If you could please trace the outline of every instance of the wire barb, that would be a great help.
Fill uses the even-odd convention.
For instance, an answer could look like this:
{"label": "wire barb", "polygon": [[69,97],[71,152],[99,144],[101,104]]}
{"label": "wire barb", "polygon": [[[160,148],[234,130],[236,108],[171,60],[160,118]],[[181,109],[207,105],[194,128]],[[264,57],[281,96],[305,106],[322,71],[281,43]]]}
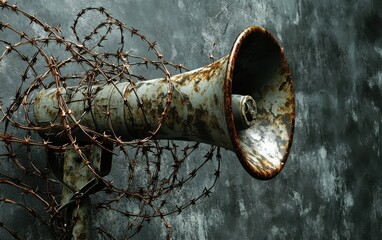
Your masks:
{"label": "wire barb", "polygon": [[[91,7],[83,9],[77,14],[71,28],[73,36],[65,36],[61,27],[53,27],[14,4],[10,4],[7,0],[0,0],[0,11],[5,14],[15,14],[26,23],[36,25],[45,35],[31,36],[27,29],[17,29],[16,24],[0,22],[1,36],[14,36],[0,39],[0,64],[14,57],[18,58],[19,79],[13,79],[13,86],[16,86],[13,98],[8,104],[1,103],[0,112],[0,121],[1,127],[0,138],[4,146],[1,152],[0,165],[4,164],[9,167],[0,169],[0,186],[5,185],[23,194],[22,198],[7,197],[7,191],[0,191],[0,202],[24,210],[42,223],[56,239],[65,239],[69,236],[71,227],[65,224],[60,198],[60,194],[63,184],[58,173],[62,166],[62,159],[66,149],[74,149],[80,160],[105,187],[94,197],[98,216],[112,212],[123,226],[124,231],[116,233],[105,227],[103,222],[94,222],[95,233],[103,238],[114,239],[129,239],[136,235],[153,219],[160,219],[164,227],[167,239],[171,239],[172,227],[168,220],[168,215],[179,214],[189,207],[210,196],[220,174],[220,149],[213,146],[201,148],[199,143],[166,141],[154,139],[165,120],[171,105],[174,91],[179,91],[171,82],[172,72],[181,72],[188,69],[181,64],[176,64],[166,60],[165,55],[160,52],[156,41],[151,41],[137,29],[126,25],[116,19],[102,7]],[[135,94],[140,109],[145,119],[144,104],[135,91],[136,84],[150,78],[147,72],[159,73],[166,81],[167,89],[161,116],[156,126],[151,126],[148,136],[132,141],[125,141],[112,130],[118,128],[110,121],[111,132],[98,132],[87,128],[70,107],[76,93],[84,89],[84,115],[94,109],[94,97],[98,90],[94,86],[114,86],[124,100],[123,93],[115,87],[121,82],[127,82]],[[124,176],[103,176],[83,154],[87,144],[101,146],[104,152],[112,152],[113,156],[124,160],[117,164],[125,169]],[[57,104],[58,119],[44,127],[38,126],[33,115],[33,108],[36,94],[43,89],[55,91],[54,97]],[[196,194],[187,190],[186,185],[193,186],[196,178],[206,179],[206,173],[210,179],[210,185],[203,185],[200,192]],[[86,33],[80,31],[82,19],[93,18],[95,13],[101,19]],[[21,234],[15,231],[11,223],[0,222],[0,227],[15,239],[20,239]],[[130,48],[134,48],[134,41],[140,44],[144,43],[145,56],[136,55]],[[79,132],[88,138],[88,143],[84,144],[78,141],[76,136]],[[205,150],[205,156],[198,162],[193,155]],[[50,152],[47,163],[41,162],[44,151]],[[42,131],[50,133],[44,140],[36,133]],[[113,109],[105,109],[105,117],[109,120]],[[69,139],[66,143],[57,143],[56,138]],[[111,143],[115,149],[104,148],[105,143]],[[75,196],[69,204],[79,204]],[[208,165],[214,169],[206,171],[201,170]],[[178,198],[179,194],[188,197],[182,200]],[[126,100],[122,103],[128,107],[130,103]]]}

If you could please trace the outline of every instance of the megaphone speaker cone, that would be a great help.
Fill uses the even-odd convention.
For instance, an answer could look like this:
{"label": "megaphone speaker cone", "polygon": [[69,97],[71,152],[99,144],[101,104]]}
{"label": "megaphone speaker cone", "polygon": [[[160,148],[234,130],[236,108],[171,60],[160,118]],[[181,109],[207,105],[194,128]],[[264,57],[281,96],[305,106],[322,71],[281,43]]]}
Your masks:
{"label": "megaphone speaker cone", "polygon": [[[270,179],[279,173],[285,164],[289,154],[293,139],[295,112],[294,92],[290,70],[282,49],[272,35],[266,30],[258,26],[254,26],[246,29],[239,35],[235,42],[229,55],[228,62],[225,85],[225,103],[226,119],[234,150],[244,168],[254,177],[260,179]],[[253,125],[246,129],[237,131],[239,130],[235,127],[235,120],[233,114],[231,114],[232,104],[231,99],[231,94],[250,95],[255,99],[257,106],[257,110],[256,119]]]}

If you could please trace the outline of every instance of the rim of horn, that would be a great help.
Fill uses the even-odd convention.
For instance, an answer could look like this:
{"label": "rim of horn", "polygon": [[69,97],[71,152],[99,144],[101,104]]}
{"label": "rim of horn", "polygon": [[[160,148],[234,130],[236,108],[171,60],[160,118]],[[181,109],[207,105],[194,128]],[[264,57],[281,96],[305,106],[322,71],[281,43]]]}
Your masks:
{"label": "rim of horn", "polygon": [[[249,27],[239,34],[229,54],[224,87],[224,100],[225,116],[233,148],[243,166],[249,174],[258,179],[264,180],[273,178],[281,171],[287,160],[292,145],[295,119],[295,106],[294,93],[290,69],[286,60],[283,50],[271,33],[259,26]],[[257,113],[255,123],[250,127],[244,130],[236,129],[232,109],[232,94],[249,95],[256,101],[257,107]]]}

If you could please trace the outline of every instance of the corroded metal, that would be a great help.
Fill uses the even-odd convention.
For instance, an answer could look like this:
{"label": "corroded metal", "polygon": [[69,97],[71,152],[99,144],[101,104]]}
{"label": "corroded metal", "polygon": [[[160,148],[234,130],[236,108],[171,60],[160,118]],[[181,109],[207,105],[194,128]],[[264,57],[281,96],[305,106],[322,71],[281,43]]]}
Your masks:
{"label": "corroded metal", "polygon": [[[70,148],[65,151],[65,155],[63,167],[63,180],[64,186],[62,192],[61,205],[66,205],[71,201],[75,201],[75,206],[68,208],[67,217],[67,226],[74,224],[72,231],[72,240],[89,240],[91,233],[91,204],[90,199],[86,192],[80,191],[91,182],[94,177],[94,175],[83,162],[74,149]],[[100,169],[101,159],[101,148],[94,145],[82,149],[82,151],[87,158],[92,161],[92,165],[97,169]]]}
{"label": "corroded metal", "polygon": [[[270,32],[260,27],[254,26],[246,29],[240,34],[234,44],[229,56],[225,85],[225,107],[227,124],[232,141],[233,148],[244,168],[253,176],[259,179],[270,179],[279,173],[285,164],[289,154],[293,139],[295,112],[295,106],[294,93],[290,69],[282,49]],[[258,111],[255,124],[249,128],[242,131],[237,131],[235,127],[233,116],[230,112],[231,106],[231,94],[247,94],[252,96],[256,101]]]}
{"label": "corroded metal", "polygon": [[[118,136],[125,140],[130,140],[147,137],[156,127],[166,104],[166,95],[168,91],[168,84],[165,78],[139,82],[133,85],[127,82],[103,86],[93,86],[91,91],[93,95],[91,111],[86,111],[88,104],[84,96],[90,90],[85,87],[77,91],[71,96],[70,90],[61,90],[74,116],[86,127],[101,133],[105,132],[108,135],[113,135],[112,131]],[[224,89],[225,70],[227,63],[226,57],[205,67],[172,77],[171,81],[175,89],[172,94],[172,101],[164,122],[155,138],[168,139],[188,140],[209,143],[229,148],[231,144],[225,123],[224,108]],[[48,126],[52,123],[59,125],[61,121],[59,114],[56,91],[50,90],[40,92],[35,101],[35,116],[41,126]],[[79,141],[86,141],[86,137],[80,133],[80,129],[72,128]],[[51,131],[44,134],[52,134],[51,138],[58,138],[54,135],[63,130],[57,128],[57,132]]]}
{"label": "corroded metal", "polygon": [[[260,179],[268,179],[273,177],[283,168],[289,153],[293,137],[294,123],[294,95],[290,71],[282,49],[270,33],[261,27],[254,26],[246,29],[238,36],[229,55],[205,67],[170,77],[173,88],[171,103],[160,129],[154,136],[158,139],[171,139],[202,142],[220,146],[234,151],[245,169],[254,177]],[[135,83],[125,82],[100,86],[84,87],[74,92],[68,88],[61,91],[75,119],[88,129],[126,140],[141,139],[150,135],[156,128],[168,101],[168,80],[163,78]],[[36,99],[34,112],[39,126],[48,126],[53,123],[59,125],[61,120],[55,89],[48,89],[40,92]],[[232,94],[251,97],[257,104],[257,114],[246,128],[236,128],[233,112]],[[72,120],[72,131],[80,141],[90,141],[91,134],[85,135]],[[61,129],[57,127],[56,131],[39,132],[45,138],[56,138]],[[91,92],[91,98],[85,97]]]}
{"label": "corroded metal", "polygon": [[250,96],[246,95],[244,96],[242,95],[232,94],[232,109],[233,115],[235,122],[236,130],[239,131],[246,129],[252,126],[256,122],[257,108],[255,100]]}

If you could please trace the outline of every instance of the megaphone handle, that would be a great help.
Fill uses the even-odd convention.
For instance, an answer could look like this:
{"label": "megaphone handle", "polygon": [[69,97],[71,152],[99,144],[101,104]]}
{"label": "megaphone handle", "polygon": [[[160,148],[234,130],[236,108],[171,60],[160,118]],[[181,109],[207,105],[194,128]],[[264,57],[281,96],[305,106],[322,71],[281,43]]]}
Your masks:
{"label": "megaphone handle", "polygon": [[[68,212],[68,219],[69,225],[72,225],[72,240],[83,239],[90,239],[91,227],[91,205],[88,193],[86,193],[87,196],[83,196],[82,189],[87,186],[94,180],[94,175],[87,166],[83,163],[83,159],[80,158],[76,150],[68,147],[65,152],[63,167],[63,180],[64,186],[62,192],[61,204],[64,205],[73,200],[73,196],[78,194],[82,195],[74,198],[76,202],[74,207],[70,208],[71,212]],[[97,148],[82,151],[85,157],[98,169],[101,162],[101,148],[98,146],[91,146],[91,148]],[[98,184],[96,182],[94,186],[95,188]]]}

